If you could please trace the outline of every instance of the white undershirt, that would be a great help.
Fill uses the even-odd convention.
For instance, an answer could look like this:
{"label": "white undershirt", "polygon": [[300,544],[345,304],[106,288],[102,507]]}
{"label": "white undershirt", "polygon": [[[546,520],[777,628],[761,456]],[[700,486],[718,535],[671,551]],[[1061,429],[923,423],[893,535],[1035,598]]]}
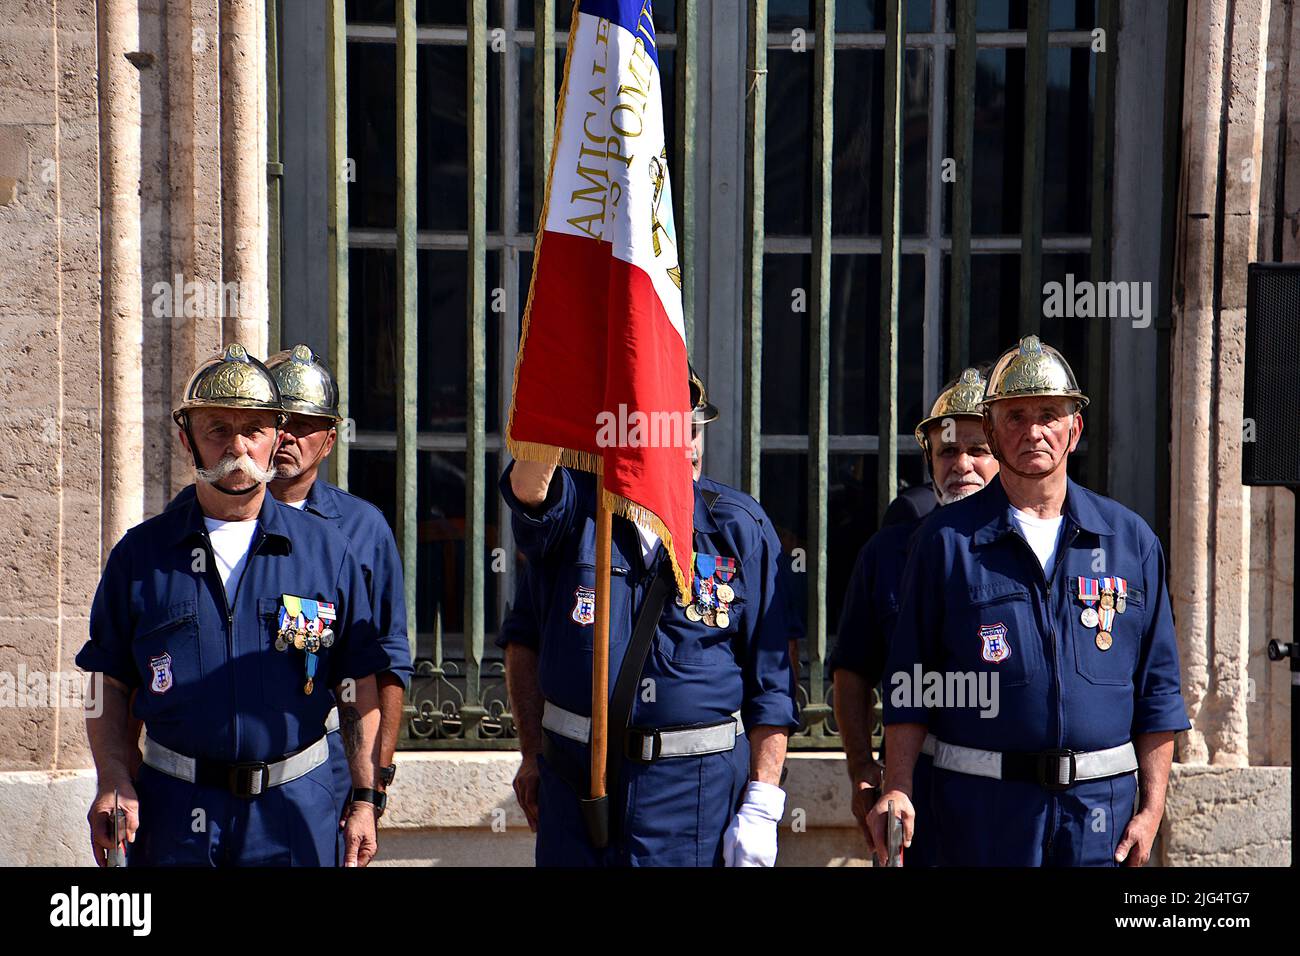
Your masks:
{"label": "white undershirt", "polygon": [[641,543],[644,564],[648,569],[652,564],[662,539],[655,533],[636,524]]}
{"label": "white undershirt", "polygon": [[1058,540],[1063,522],[1063,515],[1044,519],[1012,507],[1012,516],[1043,568],[1046,577],[1051,578],[1054,567]]}
{"label": "white undershirt", "polygon": [[246,565],[248,552],[258,523],[256,518],[244,521],[233,521],[225,522],[205,517],[204,522],[209,534],[219,573],[228,596],[232,596],[237,590],[239,582]]}
{"label": "white undershirt", "polygon": [[300,511],[305,509],[308,500],[304,498],[302,500],[294,502],[285,502],[288,506]]}

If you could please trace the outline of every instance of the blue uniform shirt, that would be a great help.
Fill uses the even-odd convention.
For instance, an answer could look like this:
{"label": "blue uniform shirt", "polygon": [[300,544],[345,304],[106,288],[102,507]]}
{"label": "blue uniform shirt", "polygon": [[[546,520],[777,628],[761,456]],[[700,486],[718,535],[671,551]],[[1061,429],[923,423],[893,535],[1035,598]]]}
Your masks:
{"label": "blue uniform shirt", "polygon": [[[407,686],[413,672],[408,635],[403,570],[393,534],[382,512],[371,503],[318,478],[311,486],[303,510],[332,522],[350,541],[353,553],[361,565],[370,604],[380,641],[393,663],[389,670]],[[180,491],[168,506],[168,511],[195,499],[194,485],[190,485]]]}
{"label": "blue uniform shirt", "polygon": [[[737,571],[729,582],[736,594],[726,629],[690,621],[672,597],[667,601],[641,678],[654,680],[654,695],[638,694],[632,717],[633,726],[662,727],[721,722],[739,710],[746,727],[765,725],[795,727],[793,675],[788,655],[789,619],[777,580],[780,545],[765,513],[752,497],[702,477],[695,485],[694,546],[698,553],[736,558]],[[512,494],[508,467],[500,482],[501,493],[511,509],[515,538],[530,564],[532,603],[539,629],[534,630],[522,619],[503,626],[499,644],[540,632],[538,679],[544,698],[584,717],[590,713],[592,636],[594,629],[587,606],[595,579],[595,478],[584,472],[556,469],[546,503],[533,513]],[[610,686],[612,691],[639,609],[660,562],[668,560],[662,549],[648,570],[644,563],[638,534],[630,521],[613,521],[610,623]],[[711,510],[701,496],[702,489],[720,493]]]}
{"label": "blue uniform shirt", "polygon": [[[924,522],[905,572],[900,610],[888,656],[884,687],[884,723],[923,723],[944,742],[995,751],[1038,751],[1057,748],[1090,751],[1118,746],[1141,733],[1184,730],[1190,727],[1180,689],[1180,672],[1162,548],[1145,521],[1128,509],[1069,480],[1056,564],[1050,580],[1011,518],[1009,502],[999,477],[983,491],[941,509]],[[929,707],[913,690],[918,666],[924,673],[998,675],[997,716],[982,717],[978,705]],[[1077,577],[1093,579],[1117,575],[1128,582],[1127,612],[1115,616],[1112,647],[1103,651],[1096,645],[1097,628],[1084,626]],[[1002,635],[1011,653],[986,653],[990,636]]]}
{"label": "blue uniform shirt", "polygon": [[857,673],[871,686],[878,684],[884,670],[889,641],[898,612],[898,596],[910,542],[920,523],[918,519],[909,522],[885,525],[870,538],[859,552],[845,595],[835,645],[826,662],[827,674],[833,676],[835,669],[843,668]]}
{"label": "blue uniform shirt", "polygon": [[[266,494],[243,574],[229,601],[208,544],[202,512],[195,499],[133,527],[111,551],[90,612],[89,639],[75,659],[81,669],[106,674],[137,690],[134,709],[154,741],[188,756],[223,761],[270,761],[308,746],[322,736],[326,715],[335,702],[333,688],[345,678],[359,679],[391,668],[394,663],[378,641],[363,574],[348,539],[328,524],[280,503]],[[313,694],[305,694],[305,654],[292,647],[277,652],[278,615],[285,594],[335,604],[334,645],[320,651]]]}

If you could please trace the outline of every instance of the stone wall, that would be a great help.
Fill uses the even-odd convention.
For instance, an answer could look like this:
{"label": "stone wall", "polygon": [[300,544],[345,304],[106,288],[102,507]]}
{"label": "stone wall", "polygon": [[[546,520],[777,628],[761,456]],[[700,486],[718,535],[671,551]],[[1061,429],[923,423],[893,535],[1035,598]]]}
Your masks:
{"label": "stone wall", "polygon": [[[90,601],[101,567],[100,156],[98,121],[96,3],[83,0],[57,4],[7,2],[0,6],[0,403],[0,673],[46,678],[54,672],[73,669],[71,657],[83,642]],[[46,706],[0,706],[0,768],[49,769],[88,764],[82,716]]]}

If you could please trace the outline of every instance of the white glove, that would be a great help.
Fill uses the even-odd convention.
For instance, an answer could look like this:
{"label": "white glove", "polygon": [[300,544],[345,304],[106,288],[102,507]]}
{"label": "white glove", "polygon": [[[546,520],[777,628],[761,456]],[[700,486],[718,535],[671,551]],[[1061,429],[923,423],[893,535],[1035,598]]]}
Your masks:
{"label": "white glove", "polygon": [[783,815],[786,795],[779,787],[756,781],[748,784],[743,804],[723,835],[723,857],[725,865],[731,867],[772,867],[777,857],[777,828]]}

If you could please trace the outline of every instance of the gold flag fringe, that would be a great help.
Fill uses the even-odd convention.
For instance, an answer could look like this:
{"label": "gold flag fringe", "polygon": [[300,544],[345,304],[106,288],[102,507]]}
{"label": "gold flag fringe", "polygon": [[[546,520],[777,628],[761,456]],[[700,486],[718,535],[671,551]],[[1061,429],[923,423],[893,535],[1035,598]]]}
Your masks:
{"label": "gold flag fringe", "polygon": [[[598,488],[605,505],[613,515],[617,515],[649,529],[659,536],[668,554],[679,593],[688,601],[692,598],[691,583],[692,577],[687,569],[680,567],[673,545],[673,536],[665,524],[654,512],[622,496],[606,490],[603,486],[603,461],[598,454],[535,442],[518,442],[508,438],[506,444],[512,456],[516,459],[566,467],[591,473],[597,476]],[[695,554],[692,547],[692,563]]]}
{"label": "gold flag fringe", "polygon": [[[692,595],[691,588],[691,578],[679,565],[673,546],[673,537],[665,524],[654,513],[642,506],[620,495],[617,495],[601,487],[600,492],[605,506],[613,513],[651,530],[660,537],[670,560],[679,594],[689,601]],[[692,548],[692,562],[695,554]]]}

